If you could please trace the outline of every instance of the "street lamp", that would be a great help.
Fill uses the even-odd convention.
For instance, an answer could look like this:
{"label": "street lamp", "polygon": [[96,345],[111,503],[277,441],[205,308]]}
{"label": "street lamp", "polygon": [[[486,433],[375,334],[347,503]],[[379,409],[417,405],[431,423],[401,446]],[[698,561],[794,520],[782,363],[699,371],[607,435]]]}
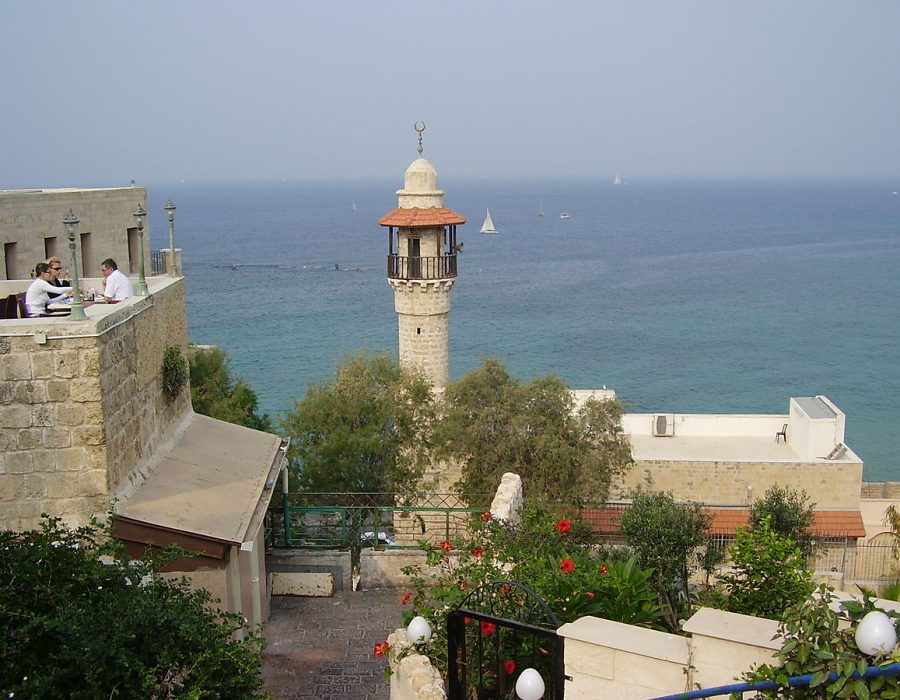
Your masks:
{"label": "street lamp", "polygon": [[63,220],[68,239],[71,254],[72,286],[72,301],[69,319],[79,321],[87,319],[83,308],[79,285],[78,265],[76,253],[76,244],[75,240],[77,227],[80,221],[70,207],[70,209]]}
{"label": "street lamp", "polygon": [[167,273],[172,276],[177,276],[179,272],[176,262],[174,227],[174,215],[176,207],[171,200],[168,200],[164,206],[167,213],[167,217],[169,229],[169,258],[167,268]]}
{"label": "street lamp", "polygon": [[137,222],[139,241],[139,278],[135,290],[137,295],[142,296],[147,296],[149,292],[145,277],[144,243],[143,239],[144,219],[147,213],[139,203],[138,208],[132,213]]}

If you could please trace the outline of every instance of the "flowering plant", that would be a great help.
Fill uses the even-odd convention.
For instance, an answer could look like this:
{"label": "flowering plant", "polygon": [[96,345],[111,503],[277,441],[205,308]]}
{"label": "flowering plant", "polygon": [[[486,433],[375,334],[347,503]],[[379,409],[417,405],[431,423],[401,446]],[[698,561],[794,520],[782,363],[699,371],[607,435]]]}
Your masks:
{"label": "flowering plant", "polygon": [[[446,672],[447,654],[447,613],[460,607],[473,590],[486,583],[509,580],[529,587],[547,604],[561,624],[588,614],[637,625],[659,626],[660,612],[649,569],[640,569],[635,558],[622,560],[599,545],[590,528],[576,518],[560,518],[539,506],[530,504],[523,508],[519,523],[514,525],[484,517],[473,518],[465,540],[422,545],[426,553],[426,564],[404,568],[413,585],[412,610],[405,613],[405,624],[415,615],[425,616],[434,633],[426,651],[437,668]],[[502,684],[498,677],[515,671],[519,649],[507,646],[506,630],[489,621],[466,618],[466,632],[491,640],[496,658],[487,676]],[[499,587],[499,594],[517,594],[511,586]],[[509,617],[516,613],[514,604],[509,610]]]}

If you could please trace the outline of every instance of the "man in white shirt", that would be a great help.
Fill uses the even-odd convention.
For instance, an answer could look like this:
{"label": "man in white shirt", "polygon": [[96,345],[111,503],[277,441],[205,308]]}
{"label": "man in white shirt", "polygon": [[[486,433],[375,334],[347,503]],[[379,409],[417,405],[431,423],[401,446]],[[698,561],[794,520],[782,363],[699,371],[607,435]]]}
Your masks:
{"label": "man in white shirt", "polygon": [[36,276],[27,290],[25,300],[26,307],[29,317],[37,317],[46,313],[51,294],[70,296],[73,287],[56,287],[50,283],[51,273],[50,266],[46,263],[39,263],[35,269]]}
{"label": "man in white shirt", "polygon": [[116,262],[112,259],[108,258],[101,263],[101,272],[106,280],[103,296],[107,302],[115,302],[124,300],[134,295],[134,291],[132,283],[123,273],[118,270]]}

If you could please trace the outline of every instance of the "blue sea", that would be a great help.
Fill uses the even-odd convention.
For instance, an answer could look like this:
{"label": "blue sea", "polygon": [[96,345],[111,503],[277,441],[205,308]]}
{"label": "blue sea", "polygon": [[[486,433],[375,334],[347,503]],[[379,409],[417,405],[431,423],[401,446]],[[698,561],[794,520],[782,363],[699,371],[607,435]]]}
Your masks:
{"label": "blue sea", "polygon": [[[499,357],[522,380],[553,372],[575,388],[613,387],[630,411],[787,413],[789,397],[826,394],[847,414],[846,442],[864,459],[867,481],[900,480],[897,437],[900,432],[900,183],[888,181],[633,181],[627,182],[440,179],[447,206],[468,217],[458,236],[464,244],[450,315],[450,379],[457,379],[487,356]],[[396,190],[403,186],[402,171],[395,180],[152,186],[149,205],[154,249],[169,246],[162,203],[169,197],[177,204],[176,238],[185,260],[190,340],[221,346],[230,353],[233,369],[256,389],[262,409],[278,418],[303,396],[309,383],[329,380],[341,358],[360,349],[397,353],[397,322],[386,274],[387,232],[376,221],[396,206]],[[478,234],[487,207],[500,233],[495,236]]]}

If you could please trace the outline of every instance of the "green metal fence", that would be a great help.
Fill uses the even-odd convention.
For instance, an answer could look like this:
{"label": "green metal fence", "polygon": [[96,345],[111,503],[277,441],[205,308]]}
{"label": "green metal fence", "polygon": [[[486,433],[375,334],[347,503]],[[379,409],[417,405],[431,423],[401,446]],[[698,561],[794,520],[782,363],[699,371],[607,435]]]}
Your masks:
{"label": "green metal fence", "polygon": [[387,493],[312,493],[300,492],[283,495],[267,511],[265,532],[267,546],[276,548],[327,549],[378,547],[383,548],[415,548],[423,539],[434,542],[448,540],[465,532],[472,517],[476,517],[487,508],[490,498],[486,495],[468,495],[421,493],[406,495]]}

